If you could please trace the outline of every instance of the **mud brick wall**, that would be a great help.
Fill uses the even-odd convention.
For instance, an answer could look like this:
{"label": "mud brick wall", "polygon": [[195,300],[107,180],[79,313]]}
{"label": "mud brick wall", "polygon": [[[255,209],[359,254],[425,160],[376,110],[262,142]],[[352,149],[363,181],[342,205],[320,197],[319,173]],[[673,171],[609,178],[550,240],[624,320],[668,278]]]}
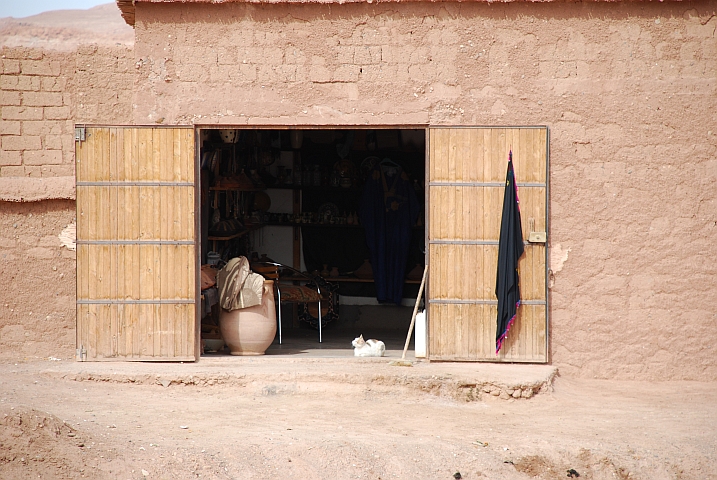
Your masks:
{"label": "mud brick wall", "polygon": [[1,76],[0,81],[0,103],[2,107],[0,131],[0,177],[53,177],[74,176],[74,123],[128,123],[130,116],[133,81],[132,74],[133,55],[131,50],[100,48],[96,46],[84,46],[73,52],[56,52],[25,48],[1,48],[0,53]]}
{"label": "mud brick wall", "polygon": [[[550,222],[550,360],[566,375],[647,380],[716,380],[717,376],[717,188],[717,1],[693,2],[554,3],[409,3],[337,5],[188,5],[136,4],[136,51],[88,47],[66,54],[20,49],[2,49],[0,152],[0,192],[5,198],[42,200],[72,195],[73,123],[127,124],[330,125],[547,125],[551,131]],[[74,254],[59,246],[58,233],[75,217],[72,201],[0,202],[0,355],[74,356]]]}
{"label": "mud brick wall", "polygon": [[0,202],[0,302],[0,358],[9,358],[14,360],[44,358],[73,358],[75,345],[75,252],[62,246],[58,235],[75,219],[75,202],[71,200],[47,200],[33,202]]}
{"label": "mud brick wall", "polygon": [[2,76],[0,80],[0,94],[2,98],[2,123],[0,127],[0,177],[70,176],[74,174],[73,163],[73,145],[72,94],[68,89],[74,68],[73,57],[67,54],[20,48],[3,48],[1,52]]}
{"label": "mud brick wall", "polygon": [[133,117],[135,122],[261,125],[408,125],[547,125],[551,131],[550,220],[550,357],[564,374],[603,378],[674,379],[717,379],[717,176],[717,1],[696,2],[548,3],[393,3],[328,5],[208,5],[136,3],[137,88]]}
{"label": "mud brick wall", "polygon": [[74,199],[74,124],[79,123],[130,123],[134,55],[131,49],[84,46],[73,52],[60,52],[23,48],[1,48],[0,53],[0,290],[0,356],[17,358],[55,357],[70,358],[74,357],[75,299],[75,252],[62,247],[58,236],[75,218],[75,208]]}
{"label": "mud brick wall", "polygon": [[74,99],[73,103],[76,110],[75,123],[124,125],[131,123],[132,102],[134,89],[135,65],[133,48],[123,47],[110,48],[93,45],[87,45],[78,47],[75,57],[75,70],[73,79]]}

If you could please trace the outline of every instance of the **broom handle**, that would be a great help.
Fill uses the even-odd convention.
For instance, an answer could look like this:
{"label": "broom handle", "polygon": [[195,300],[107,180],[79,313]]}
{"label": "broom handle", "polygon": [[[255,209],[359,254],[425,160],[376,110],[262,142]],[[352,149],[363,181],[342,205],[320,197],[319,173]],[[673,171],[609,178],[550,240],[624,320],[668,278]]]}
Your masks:
{"label": "broom handle", "polygon": [[401,359],[404,360],[409,344],[411,335],[412,335],[416,317],[419,304],[422,297],[423,292],[426,279],[428,271],[428,265],[424,266],[424,271],[418,294],[414,308],[410,325],[408,333],[402,355]]}

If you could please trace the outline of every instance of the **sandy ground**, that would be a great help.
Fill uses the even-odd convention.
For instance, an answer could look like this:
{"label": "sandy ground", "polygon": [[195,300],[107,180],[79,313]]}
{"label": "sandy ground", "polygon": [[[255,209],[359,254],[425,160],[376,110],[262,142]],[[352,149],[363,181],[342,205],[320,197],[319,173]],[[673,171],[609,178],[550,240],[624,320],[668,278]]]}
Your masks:
{"label": "sandy ground", "polygon": [[[423,392],[406,386],[348,381],[320,381],[274,382],[275,366],[267,370],[266,382],[204,386],[133,384],[69,379],[47,374],[47,369],[64,362],[5,362],[0,365],[0,478],[237,479],[296,479],[403,478],[451,479],[458,474],[465,479],[567,478],[571,468],[583,479],[717,479],[717,384],[689,382],[647,383],[555,378],[552,391],[542,392],[529,399],[505,400],[487,394],[471,402]],[[351,362],[333,365],[351,372]]]}

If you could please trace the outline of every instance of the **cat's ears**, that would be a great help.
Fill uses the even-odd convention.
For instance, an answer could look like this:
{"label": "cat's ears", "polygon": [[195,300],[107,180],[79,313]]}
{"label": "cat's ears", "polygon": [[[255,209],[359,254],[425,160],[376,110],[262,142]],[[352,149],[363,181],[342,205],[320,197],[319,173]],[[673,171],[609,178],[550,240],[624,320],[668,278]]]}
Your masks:
{"label": "cat's ears", "polygon": [[362,333],[359,337],[359,338],[362,342],[364,340],[362,335]]}

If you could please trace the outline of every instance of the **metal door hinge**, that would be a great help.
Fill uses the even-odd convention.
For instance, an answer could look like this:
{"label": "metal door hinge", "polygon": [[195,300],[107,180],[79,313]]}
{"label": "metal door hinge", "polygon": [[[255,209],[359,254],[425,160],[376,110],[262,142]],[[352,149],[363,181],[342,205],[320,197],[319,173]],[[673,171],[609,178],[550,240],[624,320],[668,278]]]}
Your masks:
{"label": "metal door hinge", "polygon": [[79,142],[85,141],[85,136],[86,132],[85,127],[76,127],[75,130],[75,141],[81,141]]}
{"label": "metal door hinge", "polygon": [[82,345],[80,348],[76,349],[76,360],[80,362],[82,362],[86,361],[87,352],[86,351]]}

